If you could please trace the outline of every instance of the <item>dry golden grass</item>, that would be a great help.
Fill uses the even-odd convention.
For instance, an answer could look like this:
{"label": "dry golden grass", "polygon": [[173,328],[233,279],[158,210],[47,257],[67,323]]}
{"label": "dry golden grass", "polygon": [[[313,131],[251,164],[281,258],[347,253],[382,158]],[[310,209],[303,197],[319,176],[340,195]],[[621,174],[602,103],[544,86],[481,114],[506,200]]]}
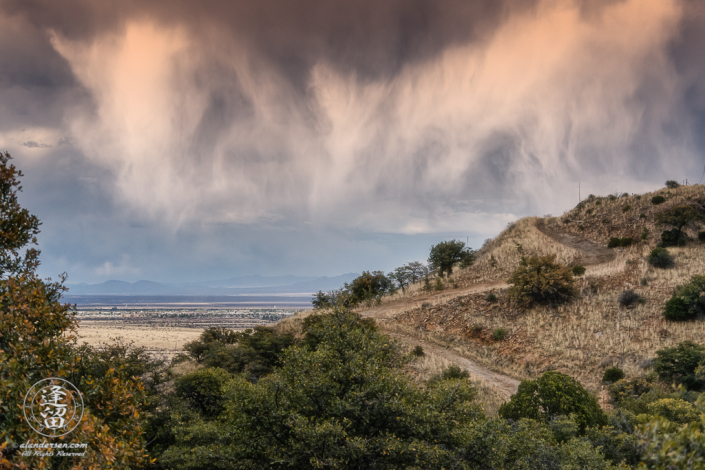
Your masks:
{"label": "dry golden grass", "polygon": [[[665,188],[649,193],[615,198],[603,197],[584,200],[580,205],[556,219],[561,230],[581,236],[602,245],[606,245],[610,237],[625,237],[630,236],[637,240],[645,227],[649,232],[649,241],[659,240],[662,229],[654,224],[654,215],[674,206],[697,203],[701,204],[705,202],[705,185],[690,185],[672,189]],[[652,204],[651,199],[657,195],[665,196],[666,202],[658,205]],[[690,236],[697,236],[696,230],[691,227],[688,231]],[[623,211],[629,205],[631,209]]]}
{"label": "dry golden grass", "polygon": [[162,327],[151,325],[134,325],[118,323],[114,324],[106,324],[106,322],[99,322],[81,321],[78,330],[78,344],[87,343],[93,346],[110,343],[116,338],[126,342],[133,342],[135,347],[144,347],[156,357],[169,358],[183,351],[183,345],[198,338],[203,330],[198,328],[172,327]]}
{"label": "dry golden grass", "polygon": [[511,225],[480,250],[475,264],[462,273],[467,277],[472,278],[476,282],[488,282],[507,279],[520,262],[522,256],[541,256],[555,253],[557,262],[566,265],[570,265],[581,256],[577,250],[556,243],[536,228],[537,217],[528,217],[520,220]]}
{"label": "dry golden grass", "polygon": [[[675,268],[665,270],[653,268],[644,260],[651,247],[639,246],[618,250],[617,258],[612,262],[592,268],[577,282],[583,294],[573,303],[555,308],[539,307],[516,315],[505,308],[459,307],[462,297],[451,303],[426,310],[423,315],[430,319],[419,328],[419,309],[400,316],[398,322],[385,322],[385,328],[441,344],[448,344],[458,353],[494,370],[520,379],[537,377],[546,370],[555,369],[577,377],[593,391],[597,391],[605,368],[616,364],[624,369],[626,374],[633,376],[645,373],[657,350],[673,346],[687,339],[701,343],[705,338],[705,321],[677,323],[666,322],[662,315],[663,307],[677,285],[687,282],[692,275],[705,273],[705,246],[694,244],[684,248],[674,248],[669,250],[676,258]],[[505,341],[470,338],[457,327],[459,321],[466,330],[474,326],[488,332],[502,326],[509,334]],[[626,289],[633,289],[646,301],[632,309],[620,307],[617,296]],[[647,285],[642,287],[640,279],[646,279]],[[598,290],[594,294],[591,284]]]}

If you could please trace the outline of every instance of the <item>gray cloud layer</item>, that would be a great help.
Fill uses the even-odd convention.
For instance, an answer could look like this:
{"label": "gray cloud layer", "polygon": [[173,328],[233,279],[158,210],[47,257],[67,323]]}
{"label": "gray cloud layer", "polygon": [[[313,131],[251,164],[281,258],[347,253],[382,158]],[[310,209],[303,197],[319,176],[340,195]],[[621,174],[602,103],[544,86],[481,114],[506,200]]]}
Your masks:
{"label": "gray cloud layer", "polygon": [[344,2],[315,1],[201,2],[48,2],[0,1],[0,146],[14,154],[27,175],[25,200],[44,221],[43,247],[47,271],[67,269],[75,280],[150,277],[163,280],[242,272],[324,274],[381,268],[424,257],[429,244],[441,237],[469,234],[481,240],[523,214],[563,211],[577,201],[576,184],[582,180],[583,194],[649,190],[666,179],[699,179],[705,142],[705,12],[701,1],[448,1],[404,0]]}

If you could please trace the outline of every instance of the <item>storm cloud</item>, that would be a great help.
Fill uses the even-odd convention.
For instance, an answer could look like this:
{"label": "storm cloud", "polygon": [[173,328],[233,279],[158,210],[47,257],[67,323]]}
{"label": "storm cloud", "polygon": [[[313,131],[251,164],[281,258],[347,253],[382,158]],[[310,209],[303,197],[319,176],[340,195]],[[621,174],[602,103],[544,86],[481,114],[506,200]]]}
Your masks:
{"label": "storm cloud", "polygon": [[705,143],[705,10],[701,2],[685,0],[436,2],[432,0],[241,2],[50,2],[0,1],[0,147],[14,155],[26,174],[24,200],[44,222],[42,247],[48,271],[67,270],[81,280],[187,277],[187,266],[193,276],[257,273],[337,274],[361,269],[388,269],[412,259],[423,259],[430,243],[442,237],[470,235],[476,243],[523,215],[562,212],[577,203],[579,181],[584,195],[652,190],[667,179],[700,179]]}

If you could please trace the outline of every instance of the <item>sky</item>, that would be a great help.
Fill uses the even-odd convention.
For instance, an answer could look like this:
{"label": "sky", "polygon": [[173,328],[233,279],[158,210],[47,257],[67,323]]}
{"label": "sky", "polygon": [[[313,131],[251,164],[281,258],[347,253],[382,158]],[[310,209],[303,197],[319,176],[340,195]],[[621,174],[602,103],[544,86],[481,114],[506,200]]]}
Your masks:
{"label": "sky", "polygon": [[413,260],[425,260],[432,244],[457,237],[475,248],[522,216],[563,213],[576,205],[580,196],[653,191],[669,180],[699,182],[705,163],[705,2],[697,0],[358,0],[351,2],[323,0],[253,1],[124,0],[119,2],[0,0],[0,150],[9,152],[24,175],[20,203],[41,219],[41,276],[54,278],[66,271],[69,283],[148,279],[163,282],[195,281],[253,274],[327,276],[366,270],[389,270]]}

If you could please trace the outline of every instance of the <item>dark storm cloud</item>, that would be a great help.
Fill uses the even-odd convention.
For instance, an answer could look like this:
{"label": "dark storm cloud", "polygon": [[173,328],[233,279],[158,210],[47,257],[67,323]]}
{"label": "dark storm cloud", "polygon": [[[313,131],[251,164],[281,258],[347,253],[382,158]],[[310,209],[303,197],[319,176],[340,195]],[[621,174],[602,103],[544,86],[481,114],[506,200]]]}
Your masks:
{"label": "dark storm cloud", "polygon": [[[510,13],[517,13],[533,6],[535,2],[531,0],[498,1],[494,0],[458,1],[408,0],[333,2],[322,0],[297,0],[282,2],[274,0],[225,2],[212,0],[194,2],[186,0],[144,2],[140,1],[106,2],[81,1],[63,2],[22,0],[5,2],[5,11],[21,16],[41,30],[54,30],[72,40],[91,41],[100,35],[120,32],[128,21],[147,17],[166,25],[186,25],[201,36],[206,29],[222,29],[278,65],[304,91],[310,68],[321,58],[334,63],[344,71],[353,72],[372,79],[393,73],[409,62],[432,57],[451,44],[463,44],[482,38]],[[202,45],[214,47],[218,44]]]}
{"label": "dark storm cloud", "polygon": [[247,271],[278,264],[289,272],[298,265],[333,266],[341,249],[363,252],[388,265],[410,260],[389,248],[386,233],[414,235],[469,232],[482,240],[522,214],[564,211],[578,181],[592,193],[647,190],[667,179],[699,178],[705,139],[705,12],[697,0],[503,1],[362,0],[353,2],[309,1],[124,1],[120,2],[0,0],[0,142],[27,170],[26,198],[45,222],[45,254],[56,267],[73,259],[75,271],[107,277],[153,275],[160,264],[178,271],[174,253],[201,273],[219,264]]}

